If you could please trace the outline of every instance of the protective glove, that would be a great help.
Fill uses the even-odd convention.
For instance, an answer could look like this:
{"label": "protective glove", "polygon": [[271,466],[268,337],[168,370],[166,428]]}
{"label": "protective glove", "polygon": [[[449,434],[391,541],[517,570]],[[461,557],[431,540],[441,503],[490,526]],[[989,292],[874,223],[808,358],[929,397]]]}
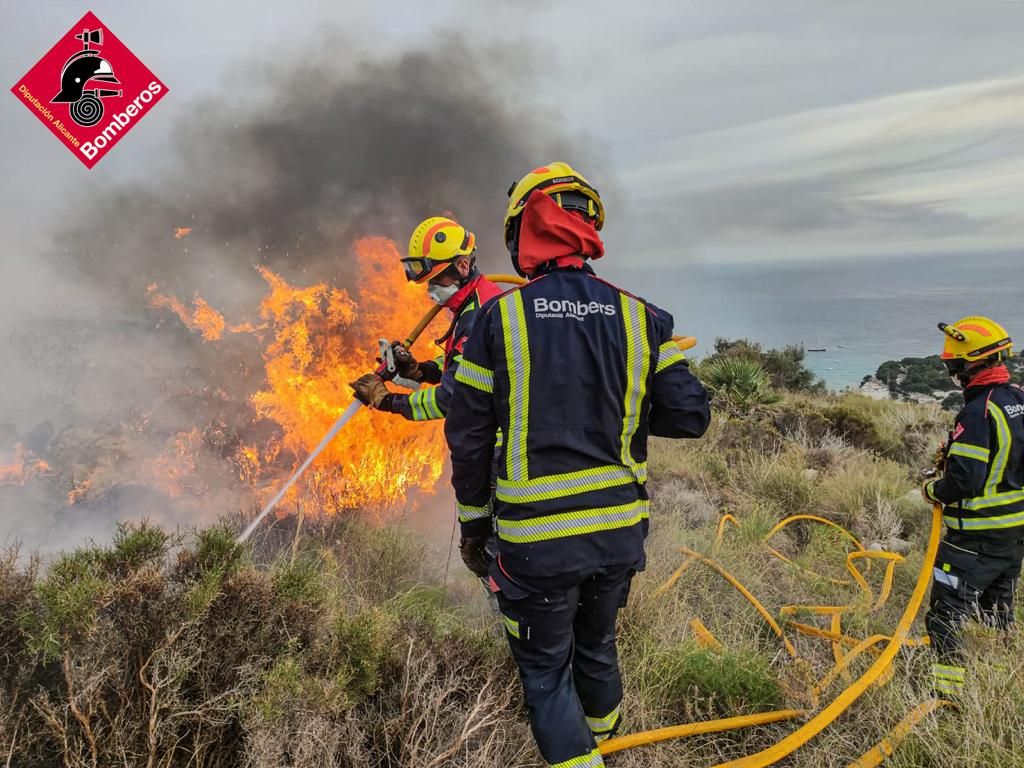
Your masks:
{"label": "protective glove", "polygon": [[480,536],[464,537],[460,539],[459,548],[462,559],[467,568],[477,576],[485,579],[488,574],[490,559],[486,551],[488,535]]}
{"label": "protective glove", "polygon": [[356,398],[365,404],[375,408],[380,408],[382,402],[387,396],[391,394],[384,382],[378,375],[371,373],[363,376],[348,385],[353,389]]}
{"label": "protective glove", "polygon": [[420,369],[418,362],[408,349],[399,341],[393,341],[392,347],[397,374],[401,377],[419,383],[423,381],[423,375]]}
{"label": "protective glove", "polygon": [[947,443],[943,442],[938,447],[934,455],[933,464],[936,470],[941,472],[945,469]]}
{"label": "protective glove", "polygon": [[924,480],[921,486],[921,491],[922,497],[928,502],[933,503],[941,503],[934,495],[933,488],[938,478],[932,478],[928,478]]}

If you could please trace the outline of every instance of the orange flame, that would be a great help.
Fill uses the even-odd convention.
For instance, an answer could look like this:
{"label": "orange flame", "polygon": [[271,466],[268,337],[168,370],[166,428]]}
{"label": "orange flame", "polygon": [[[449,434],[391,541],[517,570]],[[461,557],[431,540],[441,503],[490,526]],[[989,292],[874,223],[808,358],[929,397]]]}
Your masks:
{"label": "orange flame", "polygon": [[192,232],[192,227],[175,227],[174,233],[175,239],[182,239]]}
{"label": "orange flame", "polygon": [[[253,395],[250,402],[257,417],[269,418],[281,427],[283,438],[263,445],[241,445],[235,457],[238,477],[256,487],[261,497],[270,496],[289,473],[317,444],[353,398],[348,383],[376,367],[377,338],[402,339],[429,308],[421,287],[405,282],[396,247],[389,239],[375,237],[359,240],[354,248],[358,269],[355,299],[348,291],[322,283],[298,288],[268,269],[258,268],[270,291],[260,305],[260,324],[229,325],[222,315],[197,296],[190,311],[179,300],[159,294],[155,285],[149,288],[151,304],[173,310],[185,325],[209,342],[222,338],[224,331],[256,333],[264,344],[265,387]],[[372,504],[391,507],[405,500],[413,489],[432,491],[442,471],[446,454],[440,422],[415,424],[395,415],[365,411],[355,417],[317,459],[305,478],[307,489],[315,489],[321,512]],[[176,456],[150,468],[181,483],[176,469],[183,456],[176,445],[169,450]],[[436,353],[424,342],[414,351],[423,360]],[[280,456],[289,456],[292,466],[280,467]]]}
{"label": "orange flame", "polygon": [[32,451],[24,447],[21,443],[17,443],[14,448],[13,462],[6,465],[0,464],[0,485],[23,485],[33,477],[49,470],[49,465],[43,460],[35,456]]}
{"label": "orange flame", "polygon": [[181,301],[174,297],[166,296],[158,293],[158,287],[155,283],[148,286],[147,290],[151,306],[158,308],[167,308],[174,312],[190,330],[200,333],[205,341],[213,341],[221,339],[225,331],[233,333],[246,333],[262,330],[267,326],[257,326],[247,323],[228,325],[222,314],[213,308],[203,299],[197,295],[193,300],[193,309],[189,310]]}

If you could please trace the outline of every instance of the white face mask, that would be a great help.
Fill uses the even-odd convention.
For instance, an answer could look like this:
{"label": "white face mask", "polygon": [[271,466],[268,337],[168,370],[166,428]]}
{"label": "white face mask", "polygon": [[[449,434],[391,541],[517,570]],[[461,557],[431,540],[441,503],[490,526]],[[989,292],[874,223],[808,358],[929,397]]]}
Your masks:
{"label": "white face mask", "polygon": [[437,304],[443,306],[459,291],[459,286],[455,284],[448,286],[441,286],[433,284],[428,284],[427,292],[432,301]]}

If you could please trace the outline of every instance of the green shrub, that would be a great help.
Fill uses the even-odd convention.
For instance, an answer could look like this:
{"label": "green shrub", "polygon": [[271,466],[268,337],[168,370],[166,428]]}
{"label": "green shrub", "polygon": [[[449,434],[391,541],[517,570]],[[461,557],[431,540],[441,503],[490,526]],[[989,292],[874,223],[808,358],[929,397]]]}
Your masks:
{"label": "green shrub", "polygon": [[715,652],[701,647],[694,642],[688,641],[669,649],[654,652],[645,664],[637,670],[641,686],[661,700],[661,704],[670,710],[681,712],[694,705],[706,712],[726,716],[775,709],[782,705],[784,697],[777,677],[766,658],[756,653]]}
{"label": "green shrub", "polygon": [[103,574],[104,552],[96,546],[77,550],[62,556],[50,566],[43,580],[37,585],[38,611],[23,617],[23,628],[30,637],[30,647],[48,659],[56,658],[73,644],[84,640],[95,626],[99,610],[111,588]]}
{"label": "green shrub", "polygon": [[110,548],[104,552],[102,558],[105,569],[111,574],[121,578],[145,566],[159,566],[167,555],[170,538],[166,532],[146,521],[136,523],[119,523]]}
{"label": "green shrub", "polygon": [[752,360],[727,358],[703,364],[700,369],[702,381],[714,398],[713,403],[718,407],[733,414],[749,414],[754,411],[779,402],[782,397],[772,388],[770,379],[762,367]]}
{"label": "green shrub", "polygon": [[802,346],[790,345],[780,349],[764,350],[760,344],[746,339],[731,340],[719,338],[715,340],[714,353],[706,359],[704,363],[716,363],[722,360],[743,360],[757,363],[768,375],[774,388],[797,392],[822,393],[825,389],[825,384],[805,365],[806,351]]}

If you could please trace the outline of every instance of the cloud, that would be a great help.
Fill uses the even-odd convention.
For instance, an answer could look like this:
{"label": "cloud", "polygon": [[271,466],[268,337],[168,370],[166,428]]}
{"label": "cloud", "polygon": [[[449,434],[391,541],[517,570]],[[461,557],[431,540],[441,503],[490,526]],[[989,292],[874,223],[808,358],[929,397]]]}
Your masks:
{"label": "cloud", "polygon": [[959,250],[1015,247],[1020,215],[1016,200],[1024,184],[1024,78],[987,81],[899,94],[852,104],[807,111],[735,127],[678,138],[662,146],[662,155],[680,159],[672,163],[646,163],[624,176],[623,185],[633,191],[647,231],[655,232],[655,222],[673,221],[680,232],[673,249],[660,249],[650,240],[655,258],[672,258],[672,254],[714,251],[719,257],[776,258],[782,250],[792,256],[848,256],[936,247]]}

